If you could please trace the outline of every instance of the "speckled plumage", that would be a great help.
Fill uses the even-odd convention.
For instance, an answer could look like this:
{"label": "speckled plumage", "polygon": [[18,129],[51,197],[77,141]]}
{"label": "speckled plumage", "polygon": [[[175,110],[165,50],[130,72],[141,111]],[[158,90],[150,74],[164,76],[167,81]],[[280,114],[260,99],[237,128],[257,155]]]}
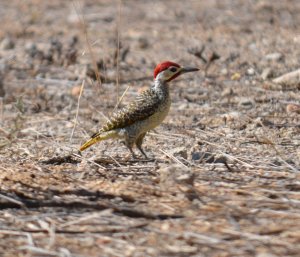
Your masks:
{"label": "speckled plumage", "polygon": [[80,151],[82,151],[99,141],[111,138],[117,138],[124,139],[126,145],[134,157],[135,157],[132,147],[135,144],[142,154],[147,158],[147,156],[143,150],[142,147],[143,140],[147,132],[157,126],[164,120],[168,113],[171,105],[168,82],[180,75],[181,72],[197,71],[196,68],[184,71],[178,64],[170,62],[163,62],[157,66],[154,72],[154,85],[149,89],[140,94],[132,103],[120,110],[114,113],[106,124],[85,143],[81,146]]}
{"label": "speckled plumage", "polygon": [[[110,138],[120,138],[125,140],[125,143],[132,153],[132,147],[135,142],[139,150],[146,156],[141,147],[145,133],[157,126],[162,122],[167,115],[171,104],[168,85],[165,83],[158,83],[142,93],[131,103],[129,105],[114,113],[108,122],[83,145],[80,150],[82,151],[91,145],[99,141]],[[138,138],[141,136],[142,134],[142,138]]]}
{"label": "speckled plumage", "polygon": [[139,95],[134,102],[130,103],[129,105],[114,113],[108,122],[100,129],[99,133],[108,131],[127,127],[135,123],[135,122],[142,121],[148,118],[161,108],[163,104],[169,97],[169,93],[166,84],[164,90],[160,89],[155,89],[155,87],[152,87]]}

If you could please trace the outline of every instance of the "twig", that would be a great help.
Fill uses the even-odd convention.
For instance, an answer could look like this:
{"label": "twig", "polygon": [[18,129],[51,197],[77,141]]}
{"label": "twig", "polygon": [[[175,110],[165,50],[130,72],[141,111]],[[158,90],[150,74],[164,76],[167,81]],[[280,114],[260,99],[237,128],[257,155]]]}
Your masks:
{"label": "twig", "polygon": [[0,198],[1,198],[15,204],[19,205],[21,207],[25,207],[24,203],[23,203],[20,201],[14,199],[10,197],[6,196],[2,194],[0,194]]}
{"label": "twig", "polygon": [[284,241],[280,239],[273,238],[269,236],[263,236],[251,233],[245,232],[236,231],[229,229],[221,229],[221,232],[227,234],[240,237],[241,238],[245,238],[249,240],[253,240],[261,242],[264,244],[276,245],[280,245],[285,246],[292,248],[293,246],[293,245]]}
{"label": "twig", "polygon": [[119,64],[120,46],[120,35],[121,17],[121,10],[122,0],[119,0],[118,9],[117,29],[117,46],[116,63],[116,70],[117,68],[116,80],[117,102],[116,100],[117,104],[116,106],[118,106],[119,100],[119,90],[120,92],[119,85]]}
{"label": "twig", "polygon": [[[66,209],[76,208],[80,209],[85,208],[90,209],[101,210],[112,209],[114,214],[120,214],[128,217],[135,218],[156,219],[161,220],[170,219],[174,219],[183,218],[183,215],[161,214],[155,214],[133,209],[132,207],[119,207],[114,204],[107,202],[95,203],[93,202],[88,202],[80,200],[69,201],[51,200],[39,200],[23,199],[23,202],[27,208],[41,208],[45,207],[60,208],[68,208]],[[17,204],[13,203],[4,203],[6,204],[1,204],[0,209],[16,208],[21,207]]]}
{"label": "twig", "polygon": [[4,115],[4,110],[3,97],[0,97],[0,123],[2,123]]}
{"label": "twig", "polygon": [[62,227],[63,228],[74,225],[81,223],[81,222],[96,218],[100,218],[99,217],[101,213],[105,213],[108,214],[108,212],[107,212],[108,210],[110,214],[111,212],[111,210],[109,209],[103,211],[99,213],[99,212],[91,214],[92,215],[85,216],[75,220],[68,222],[65,223],[60,226],[60,231]]}
{"label": "twig", "polygon": [[114,113],[115,111],[119,106],[127,92],[131,85],[129,84],[125,90],[122,95],[118,100],[118,101],[113,110]]}
{"label": "twig", "polygon": [[198,233],[190,232],[185,232],[183,235],[185,239],[194,238],[201,240],[199,241],[204,241],[205,243],[212,244],[219,244],[225,242],[221,239],[216,238],[209,236],[203,235]]}
{"label": "twig", "polygon": [[113,157],[109,155],[110,158],[122,169],[123,168],[121,164]]}
{"label": "twig", "polygon": [[72,140],[76,127],[78,119],[80,105],[80,101],[83,91],[85,83],[85,80],[83,80],[80,90],[79,96],[78,97],[77,108],[76,112],[74,125],[71,133],[70,140],[70,144],[72,141]]}
{"label": "twig", "polygon": [[25,250],[29,251],[33,253],[44,255],[51,256],[64,256],[62,255],[58,252],[52,251],[37,247],[31,246],[23,246],[18,248],[20,250]]}
{"label": "twig", "polygon": [[231,155],[225,153],[219,150],[218,152],[222,154],[224,156],[228,158],[236,161],[244,165],[249,168],[254,168],[254,166],[247,163]]}
{"label": "twig", "polygon": [[186,168],[187,168],[189,167],[184,164],[174,156],[172,154],[168,153],[161,149],[158,150],[160,151],[165,154],[165,155],[173,160],[179,164],[185,167]]}
{"label": "twig", "polygon": [[34,246],[33,238],[32,237],[30,233],[21,231],[7,230],[0,230],[0,234],[14,235],[25,236],[27,237],[28,243],[30,246]]}
{"label": "twig", "polygon": [[88,34],[87,27],[83,13],[78,2],[77,8],[74,2],[72,2],[75,10],[81,22],[81,26],[85,37],[88,48],[92,61],[94,68],[95,73],[99,88],[101,87],[101,82],[99,69],[95,58],[94,55],[92,47],[89,40]]}
{"label": "twig", "polygon": [[78,155],[80,154],[73,153],[72,155],[73,155],[81,159],[91,163],[104,170],[105,170],[107,169],[103,166],[102,166],[95,162],[91,160],[87,159],[82,156]]}

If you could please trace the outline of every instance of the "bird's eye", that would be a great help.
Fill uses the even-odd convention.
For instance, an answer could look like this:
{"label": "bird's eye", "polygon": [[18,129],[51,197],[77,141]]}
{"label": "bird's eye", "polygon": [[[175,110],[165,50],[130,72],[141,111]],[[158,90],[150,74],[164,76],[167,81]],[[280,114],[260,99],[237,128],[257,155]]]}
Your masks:
{"label": "bird's eye", "polygon": [[172,72],[176,72],[177,70],[177,68],[175,67],[171,67],[169,70]]}

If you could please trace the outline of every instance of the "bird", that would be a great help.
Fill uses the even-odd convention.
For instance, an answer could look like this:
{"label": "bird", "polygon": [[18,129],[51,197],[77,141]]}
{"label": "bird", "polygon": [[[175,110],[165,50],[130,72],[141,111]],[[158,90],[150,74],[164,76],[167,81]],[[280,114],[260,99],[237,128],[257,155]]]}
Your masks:
{"label": "bird", "polygon": [[81,152],[98,142],[109,139],[122,139],[132,155],[133,159],[137,158],[133,150],[135,144],[137,148],[146,159],[149,158],[142,147],[143,141],[148,131],[160,125],[166,117],[170,109],[171,103],[169,88],[169,83],[179,76],[185,73],[194,72],[199,70],[199,68],[193,67],[183,67],[176,63],[171,61],[163,61],[156,66],[154,70],[154,80],[153,84],[149,89],[144,91],[132,102],[121,109],[114,112],[110,118],[99,131],[92,135],[90,139],[83,144],[80,148]]}

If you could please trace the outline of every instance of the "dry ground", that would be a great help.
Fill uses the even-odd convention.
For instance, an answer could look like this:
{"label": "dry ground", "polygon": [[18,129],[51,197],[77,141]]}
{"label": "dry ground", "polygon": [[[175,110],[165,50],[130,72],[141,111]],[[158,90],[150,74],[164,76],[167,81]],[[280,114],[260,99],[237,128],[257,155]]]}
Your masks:
{"label": "dry ground", "polygon": [[[0,0],[0,91],[2,95],[0,120],[0,256],[242,256],[274,257],[279,256],[299,256],[300,248],[300,115],[286,111],[287,104],[300,102],[299,84],[293,87],[275,85],[266,81],[299,67],[300,53],[300,1],[261,0],[217,1],[188,0],[142,1],[124,0],[120,10],[118,1],[84,1]],[[131,160],[125,147],[118,142],[104,142],[79,155],[77,150],[80,144],[101,126],[115,107],[118,97],[127,89],[122,106],[151,84],[152,70],[158,62],[167,59],[186,65],[199,66],[203,71],[177,79],[171,84],[173,103],[170,114],[162,126],[151,132],[145,142],[147,151],[155,160]],[[94,65],[97,61],[102,83],[95,82]],[[207,65],[214,53],[221,57]],[[78,99],[83,81],[84,86],[78,109]]]}

